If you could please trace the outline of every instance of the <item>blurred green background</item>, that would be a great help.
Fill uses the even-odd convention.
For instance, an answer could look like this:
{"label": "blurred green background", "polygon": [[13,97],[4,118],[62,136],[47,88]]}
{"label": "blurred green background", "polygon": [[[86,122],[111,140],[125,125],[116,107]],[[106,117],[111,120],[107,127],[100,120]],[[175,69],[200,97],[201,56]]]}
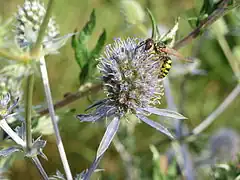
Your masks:
{"label": "blurred green background", "polygon": [[[170,78],[175,101],[179,108],[188,119],[185,121],[189,129],[193,129],[217,107],[231,91],[235,87],[236,83],[233,73],[223,52],[216,39],[205,36],[201,36],[179,51],[186,56],[195,56],[200,59],[201,65],[201,69],[207,70],[207,75],[201,76],[180,76]],[[107,34],[107,43],[111,43],[115,37],[125,37],[132,36],[145,38],[139,29],[135,28],[128,28],[124,22],[124,18],[120,12],[119,0],[57,0],[54,10],[54,15],[58,24],[59,24],[62,35],[72,32],[76,29],[80,30],[88,20],[91,12],[94,8],[96,9],[97,25],[87,47],[92,48],[95,44],[98,37],[105,27]],[[83,113],[85,108],[93,101],[105,96],[100,92],[89,97],[83,98],[57,111],[59,115],[60,121],[59,125],[65,148],[70,165],[73,174],[79,173],[83,170],[89,167],[94,158],[97,148],[105,130],[103,124],[99,123],[80,123],[75,117],[76,114]],[[160,144],[159,143],[167,138],[145,124],[133,125],[134,130],[127,130],[123,127],[121,132],[119,132],[119,137],[126,146],[134,158],[135,163],[139,172],[141,179],[151,179],[152,167],[152,154],[149,148],[149,144],[155,144],[160,152],[164,153],[166,149],[171,145],[167,142]],[[79,87],[79,79],[78,81],[79,68],[74,58],[74,53],[69,40],[67,44],[60,50],[60,54],[54,55],[47,57],[47,63],[52,93],[54,101],[60,100],[68,92],[76,92]],[[178,39],[185,36],[192,30],[187,21],[188,13],[194,6],[199,11],[202,1],[198,0],[137,0],[144,7],[148,7],[154,14],[159,24],[167,28],[172,28],[177,17],[181,16]],[[95,176],[102,179],[124,179],[125,170],[120,157],[112,145],[105,155],[100,166],[106,170]],[[239,108],[240,102],[240,98],[237,98],[227,109],[203,134],[210,135],[216,130],[222,127],[228,128],[232,128],[239,132],[240,126],[239,120],[240,114]],[[40,179],[37,170],[30,160],[19,155],[17,155],[9,174],[10,179]],[[48,174],[54,174],[57,169],[64,173],[59,157],[58,152],[56,148],[54,136],[50,135],[42,137],[48,141],[44,151],[48,158],[48,161],[40,159]],[[15,14],[17,6],[22,4],[24,0],[0,0],[0,16],[5,20]],[[34,89],[34,105],[43,104],[44,100],[43,88],[40,77],[37,77]],[[228,40],[230,47],[240,46],[240,36],[229,36],[225,38]],[[229,13],[225,19],[228,24],[234,18],[234,14]],[[150,19],[146,16],[144,24],[150,29]],[[182,86],[184,86],[184,100],[181,94]],[[160,108],[166,108],[165,99]]]}

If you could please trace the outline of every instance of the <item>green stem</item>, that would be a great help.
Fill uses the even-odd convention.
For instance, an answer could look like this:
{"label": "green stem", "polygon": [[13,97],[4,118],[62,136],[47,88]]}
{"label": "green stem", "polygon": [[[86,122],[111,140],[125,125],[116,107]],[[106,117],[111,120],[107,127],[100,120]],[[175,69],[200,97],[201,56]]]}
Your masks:
{"label": "green stem", "polygon": [[26,147],[27,151],[29,151],[31,150],[32,142],[32,135],[31,128],[32,108],[32,98],[33,94],[34,80],[34,75],[32,74],[27,77],[26,91],[26,95],[25,108],[26,108],[25,112],[25,116],[26,122],[25,121],[26,133]]}
{"label": "green stem", "polygon": [[44,38],[45,32],[47,28],[49,21],[51,17],[51,14],[53,10],[54,0],[49,0],[46,13],[42,24],[41,25],[38,35],[37,40],[35,44],[31,50],[31,54],[34,58],[34,56],[38,56],[41,48],[42,42]]}

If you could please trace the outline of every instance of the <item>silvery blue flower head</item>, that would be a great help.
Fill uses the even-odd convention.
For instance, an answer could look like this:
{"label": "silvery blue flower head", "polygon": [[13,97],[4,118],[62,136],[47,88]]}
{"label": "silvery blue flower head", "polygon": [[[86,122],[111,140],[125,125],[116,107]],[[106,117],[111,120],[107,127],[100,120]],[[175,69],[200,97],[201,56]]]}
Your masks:
{"label": "silvery blue flower head", "polygon": [[102,156],[109,146],[119,127],[120,119],[124,119],[124,116],[128,113],[135,114],[138,119],[172,138],[173,136],[166,127],[155,121],[151,120],[147,117],[151,114],[166,116],[179,119],[184,119],[185,117],[175,112],[165,109],[160,109],[153,107],[160,103],[160,100],[163,94],[162,78],[159,77],[161,62],[156,54],[147,51],[145,47],[144,41],[136,39],[129,38],[126,40],[116,39],[113,44],[106,46],[104,55],[99,58],[99,63],[98,67],[102,75],[101,78],[107,98],[97,102],[88,108],[88,110],[95,107],[94,111],[88,114],[81,114],[76,116],[82,122],[86,121],[90,122],[94,122],[104,118],[112,119],[112,121],[108,124],[107,129],[101,142],[97,152],[96,160]]}

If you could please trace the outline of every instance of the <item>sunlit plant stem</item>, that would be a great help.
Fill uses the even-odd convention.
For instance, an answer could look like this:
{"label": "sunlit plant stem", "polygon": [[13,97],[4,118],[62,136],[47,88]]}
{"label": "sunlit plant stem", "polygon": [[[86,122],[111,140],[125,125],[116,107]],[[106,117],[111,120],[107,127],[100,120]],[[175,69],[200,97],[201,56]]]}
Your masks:
{"label": "sunlit plant stem", "polygon": [[42,79],[44,87],[45,94],[48,106],[49,112],[52,122],[56,139],[57,145],[64,168],[66,175],[68,180],[72,180],[72,177],[70,169],[66,155],[62,141],[58,127],[56,116],[53,104],[51,92],[49,83],[47,70],[46,67],[45,59],[46,58],[42,57],[40,59],[40,67]]}
{"label": "sunlit plant stem", "polygon": [[26,92],[25,111],[25,115],[26,123],[25,121],[26,137],[26,147],[27,151],[29,151],[31,150],[32,142],[32,137],[31,126],[32,110],[32,98],[33,94],[34,80],[34,74],[32,74],[27,77],[26,90],[25,94]]}

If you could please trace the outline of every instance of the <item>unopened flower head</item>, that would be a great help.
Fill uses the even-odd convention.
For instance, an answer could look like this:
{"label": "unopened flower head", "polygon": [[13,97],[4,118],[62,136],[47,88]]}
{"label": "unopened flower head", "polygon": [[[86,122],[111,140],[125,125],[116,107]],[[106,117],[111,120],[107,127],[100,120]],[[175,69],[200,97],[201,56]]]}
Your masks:
{"label": "unopened flower head", "polygon": [[138,2],[133,0],[129,1],[130,0],[121,0],[120,3],[120,10],[122,14],[127,25],[135,25],[139,26],[141,24],[145,21],[145,12],[144,10]]}
{"label": "unopened flower head", "polygon": [[[33,44],[36,42],[39,30],[44,18],[46,11],[43,4],[38,1],[39,0],[30,1],[26,0],[22,6],[18,8],[18,11],[16,17],[16,28],[15,30],[16,36],[15,36],[18,46],[23,49],[28,49]],[[50,18],[44,39],[42,43],[43,43],[43,48],[45,47],[45,43],[51,41],[59,35],[58,27],[57,26],[54,19]]]}
{"label": "unopened flower head", "polygon": [[160,103],[160,99],[163,94],[162,79],[159,78],[160,66],[160,62],[156,59],[157,57],[153,54],[146,52],[143,47],[138,47],[140,40],[127,38],[126,42],[120,39],[116,39],[113,45],[108,45],[105,50],[105,55],[99,58],[99,68],[102,75],[102,79],[104,84],[105,90],[110,101],[113,106],[117,107],[119,112],[126,112],[129,110],[134,113],[138,108],[144,108],[150,105],[155,105]]}

